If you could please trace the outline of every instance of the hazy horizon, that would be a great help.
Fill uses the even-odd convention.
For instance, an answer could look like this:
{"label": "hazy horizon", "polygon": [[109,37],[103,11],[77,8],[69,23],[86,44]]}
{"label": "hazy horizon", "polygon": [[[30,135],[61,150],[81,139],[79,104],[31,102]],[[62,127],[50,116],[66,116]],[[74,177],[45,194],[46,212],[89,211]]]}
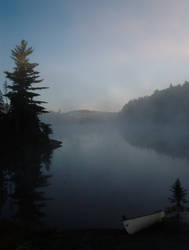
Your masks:
{"label": "hazy horizon", "polygon": [[173,85],[182,84],[185,80],[189,80],[189,35],[187,26],[189,19],[188,13],[189,9],[189,2],[185,0],[177,1],[173,0],[159,1],[144,0],[140,2],[136,0],[116,1],[111,0],[93,1],[81,0],[77,1],[57,0],[53,1],[35,0],[31,3],[21,0],[14,1],[2,1],[0,12],[0,26],[3,37],[0,44],[1,59],[0,64],[0,87],[5,80],[3,71],[7,70],[11,71],[13,67],[13,62],[11,58],[11,50],[24,39],[35,49],[30,61],[39,63],[38,70],[44,80],[44,85],[50,88],[41,92],[41,99],[48,102],[46,106],[48,110],[67,112],[78,109],[83,109],[118,112],[130,100],[141,96],[150,95],[157,89],[167,88],[172,83]]}

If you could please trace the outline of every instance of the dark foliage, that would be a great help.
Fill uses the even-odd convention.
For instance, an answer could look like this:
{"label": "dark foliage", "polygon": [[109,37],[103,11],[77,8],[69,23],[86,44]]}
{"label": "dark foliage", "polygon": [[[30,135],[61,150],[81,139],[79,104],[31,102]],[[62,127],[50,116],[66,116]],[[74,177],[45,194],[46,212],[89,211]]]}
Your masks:
{"label": "dark foliage", "polygon": [[188,128],[189,124],[189,82],[185,82],[183,85],[171,86],[169,88],[159,91],[155,91],[153,95],[140,98],[129,102],[124,106],[119,115],[120,119],[120,130],[127,141],[133,145],[141,147],[154,149],[156,152],[174,157],[184,158],[189,159],[188,151],[189,149],[189,132]]}
{"label": "dark foliage", "polygon": [[45,87],[38,87],[32,86],[42,82],[39,75],[39,72],[34,69],[39,65],[36,63],[30,63],[28,57],[33,51],[32,47],[27,47],[27,42],[23,40],[20,45],[17,45],[16,48],[12,50],[12,58],[15,62],[15,66],[13,72],[5,72],[7,78],[11,83],[7,86],[9,90],[6,96],[10,101],[10,105],[9,110],[6,116],[7,129],[8,129],[10,138],[15,138],[15,141],[19,140],[23,140],[27,142],[35,144],[42,143],[47,143],[49,140],[49,134],[52,132],[48,124],[41,123],[39,119],[39,115],[47,112],[41,104],[46,103],[35,99],[41,95],[35,92],[47,88]]}
{"label": "dark foliage", "polygon": [[188,202],[187,201],[186,198],[187,194],[186,190],[181,186],[181,183],[179,179],[177,179],[173,185],[171,187],[170,191],[172,192],[172,196],[169,199],[169,200],[173,205],[166,210],[171,213],[176,213],[176,215],[179,219],[181,212],[189,210],[183,205]]}
{"label": "dark foliage", "polygon": [[172,86],[172,85],[168,88],[160,91],[156,90],[153,95],[149,96],[142,97],[136,100],[132,100],[126,104],[120,112],[120,116],[128,122],[140,122],[147,123],[152,122],[156,124],[162,124],[179,122],[189,124],[189,82],[186,82],[182,85]]}

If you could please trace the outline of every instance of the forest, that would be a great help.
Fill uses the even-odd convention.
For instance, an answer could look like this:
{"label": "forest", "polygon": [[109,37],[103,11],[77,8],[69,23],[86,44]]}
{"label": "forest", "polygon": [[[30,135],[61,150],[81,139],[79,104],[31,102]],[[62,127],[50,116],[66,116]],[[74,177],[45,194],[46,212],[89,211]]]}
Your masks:
{"label": "forest", "polygon": [[146,123],[162,124],[176,123],[178,124],[183,123],[188,125],[189,121],[189,97],[188,99],[189,93],[189,82],[185,81],[183,85],[170,86],[169,88],[161,90],[156,90],[151,96],[147,96],[143,97],[133,100],[129,101],[122,109],[120,113],[120,117],[128,123]]}
{"label": "forest", "polygon": [[119,114],[120,128],[121,133],[130,144],[144,148],[150,148],[161,154],[165,154],[173,157],[184,158],[188,159],[189,141],[189,134],[188,130],[189,120],[189,82],[185,81],[183,85],[170,86],[169,88],[161,90],[156,90],[152,95],[139,98],[128,102],[122,109]]}

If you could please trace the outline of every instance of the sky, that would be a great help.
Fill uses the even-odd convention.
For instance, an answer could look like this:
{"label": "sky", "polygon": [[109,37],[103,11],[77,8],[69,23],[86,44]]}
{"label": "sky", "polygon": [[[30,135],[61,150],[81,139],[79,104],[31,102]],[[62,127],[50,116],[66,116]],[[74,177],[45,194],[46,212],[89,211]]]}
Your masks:
{"label": "sky", "polygon": [[28,45],[33,47],[34,51],[30,58],[32,62],[40,63],[37,69],[44,80],[43,86],[49,86],[48,90],[41,91],[41,99],[49,103],[45,106],[49,110],[66,112],[71,110],[82,109],[109,111],[119,111],[130,99],[152,94],[155,90],[169,87],[170,83],[174,85],[181,84],[189,78],[189,0],[83,0],[0,0],[0,30],[1,34],[0,45],[0,87],[5,79],[4,70],[12,71],[14,66],[11,56],[11,50],[23,39],[28,41]]}

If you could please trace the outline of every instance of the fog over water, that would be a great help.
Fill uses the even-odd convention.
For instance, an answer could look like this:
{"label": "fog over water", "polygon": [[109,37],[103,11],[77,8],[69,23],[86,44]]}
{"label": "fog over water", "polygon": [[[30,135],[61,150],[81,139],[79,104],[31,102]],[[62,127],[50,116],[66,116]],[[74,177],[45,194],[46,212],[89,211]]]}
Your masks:
{"label": "fog over water", "polygon": [[[77,124],[58,126],[54,126],[55,134],[59,139],[62,138],[64,142],[62,147],[56,150],[53,155],[50,171],[51,177],[51,185],[48,186],[45,191],[53,200],[47,202],[46,214],[47,212],[46,222],[51,225],[55,225],[65,228],[116,228],[121,227],[120,219],[123,214],[129,217],[145,214],[159,209],[163,209],[169,204],[168,199],[170,195],[169,189],[176,178],[180,178],[183,185],[186,189],[189,189],[188,179],[189,171],[189,161],[184,157],[174,157],[166,153],[160,153],[152,147],[144,147],[137,145],[135,139],[135,146],[130,144],[117,126],[109,125],[106,123],[81,124]],[[156,139],[159,139],[159,134]]]}

